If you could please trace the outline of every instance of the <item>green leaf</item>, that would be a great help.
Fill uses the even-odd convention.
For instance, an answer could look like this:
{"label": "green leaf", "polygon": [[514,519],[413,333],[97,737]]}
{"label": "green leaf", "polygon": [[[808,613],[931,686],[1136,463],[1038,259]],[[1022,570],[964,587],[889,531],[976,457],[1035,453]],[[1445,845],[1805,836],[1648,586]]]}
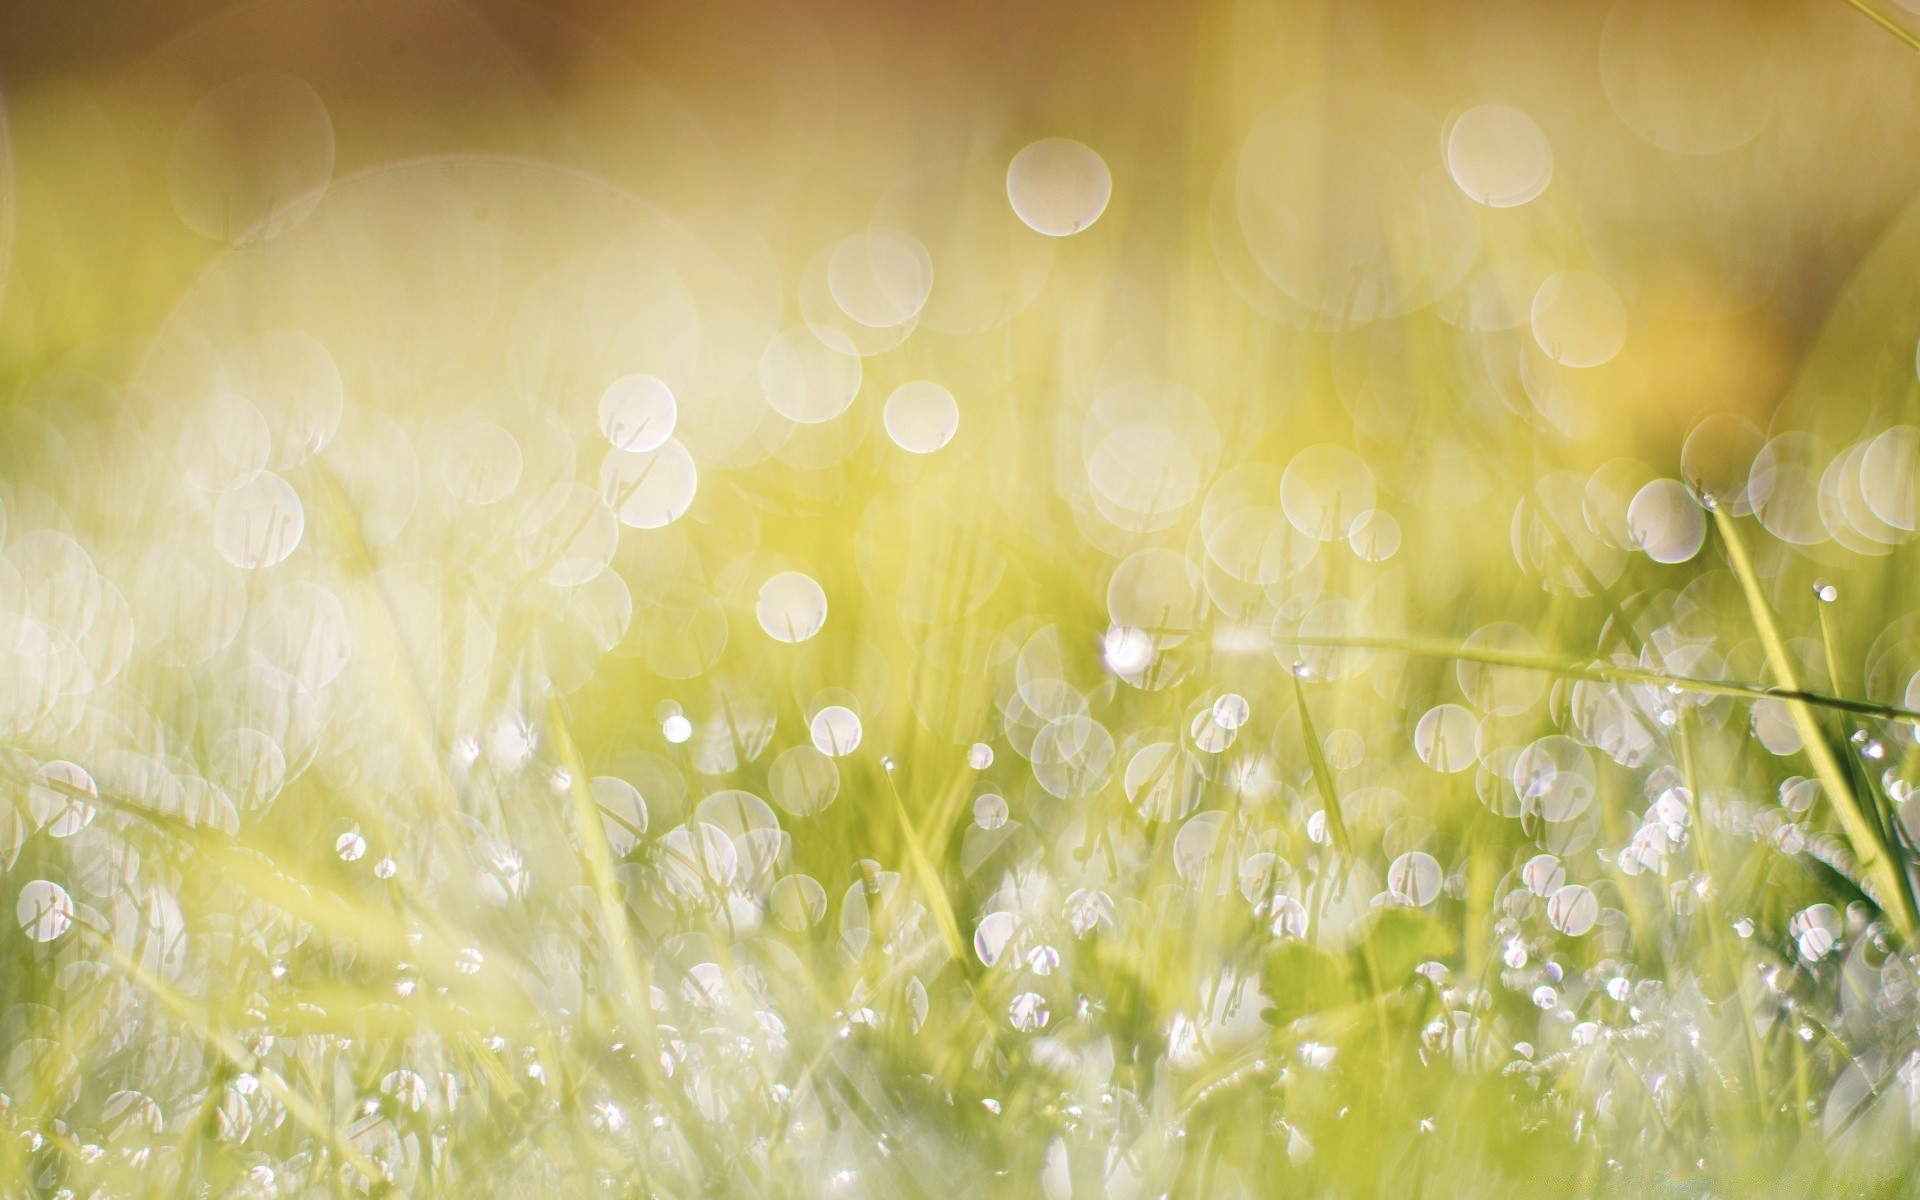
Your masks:
{"label": "green leaf", "polygon": [[1299,940],[1290,940],[1278,944],[1268,951],[1262,962],[1262,984],[1271,1005],[1262,1015],[1271,1025],[1283,1027],[1300,1018],[1342,1007],[1355,999],[1353,975],[1346,961]]}
{"label": "green leaf", "polygon": [[1361,954],[1370,957],[1377,975],[1377,985],[1380,991],[1393,990],[1407,983],[1421,963],[1431,960],[1447,961],[1458,950],[1457,938],[1452,928],[1424,910],[1401,906],[1383,908],[1363,939]]}

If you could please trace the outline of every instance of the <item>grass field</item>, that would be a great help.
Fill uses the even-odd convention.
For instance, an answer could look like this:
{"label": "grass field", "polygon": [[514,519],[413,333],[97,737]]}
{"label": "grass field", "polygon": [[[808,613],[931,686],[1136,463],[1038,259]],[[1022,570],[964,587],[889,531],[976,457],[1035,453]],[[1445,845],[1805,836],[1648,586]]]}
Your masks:
{"label": "grass field", "polygon": [[1913,540],[1920,525],[1920,15],[1905,2],[1055,5],[655,4],[180,2],[0,18],[0,1197],[1369,1197],[1913,1195],[1920,1131],[1920,621]]}

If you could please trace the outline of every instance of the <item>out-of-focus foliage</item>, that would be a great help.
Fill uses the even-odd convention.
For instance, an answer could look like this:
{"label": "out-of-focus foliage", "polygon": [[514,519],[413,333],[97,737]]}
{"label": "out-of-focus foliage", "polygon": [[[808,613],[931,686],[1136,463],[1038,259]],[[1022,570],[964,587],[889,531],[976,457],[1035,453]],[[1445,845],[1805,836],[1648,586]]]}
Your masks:
{"label": "out-of-focus foliage", "polygon": [[675,6],[267,2],[207,13],[0,12],[0,386],[0,1197],[911,1196],[1909,1195],[1920,1119],[1920,960],[1913,893],[1920,749],[1920,616],[1911,586],[1920,466],[1920,66],[1907,2],[1806,3],[977,5],[958,13],[734,0]]}

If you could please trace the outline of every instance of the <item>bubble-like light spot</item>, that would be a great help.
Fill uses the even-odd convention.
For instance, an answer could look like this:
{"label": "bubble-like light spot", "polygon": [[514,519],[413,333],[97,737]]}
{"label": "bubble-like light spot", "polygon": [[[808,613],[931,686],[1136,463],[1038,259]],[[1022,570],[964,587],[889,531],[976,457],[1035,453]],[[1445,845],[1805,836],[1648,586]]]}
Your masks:
{"label": "bubble-like light spot", "polygon": [[236,488],[222,493],[216,500],[213,515],[213,538],[216,549],[230,564],[248,570],[270,567],[284,561],[298,547],[304,532],[304,508],[294,488],[278,475],[262,470]]}
{"label": "bubble-like light spot", "polygon": [[809,722],[809,733],[814,746],[824,755],[837,758],[852,753],[860,744],[863,732],[861,720],[852,709],[840,705],[829,705],[817,712]]}
{"label": "bubble-like light spot", "polygon": [[995,758],[993,747],[983,742],[972,744],[969,750],[967,758],[970,767],[976,770],[985,770],[992,766]]}
{"label": "bubble-like light spot", "polygon": [[1568,821],[1583,814],[1594,799],[1596,783],[1591,754],[1580,743],[1561,735],[1548,735],[1528,744],[1513,760],[1510,777],[1516,792],[1527,810],[1550,822]]}
{"label": "bubble-like light spot", "polygon": [[916,380],[902,384],[889,395],[883,410],[883,423],[891,440],[901,448],[915,454],[930,454],[946,446],[957,430],[959,416],[957,404],[951,392],[939,382]]}
{"label": "bubble-like light spot", "polygon": [[1802,432],[1787,432],[1771,440],[1753,457],[1746,490],[1754,512],[1764,527],[1777,538],[1798,545],[1814,545],[1830,539],[1820,511],[1820,479],[1832,456],[1829,448],[1816,436]]}
{"label": "bubble-like light spot", "polygon": [[1035,231],[1053,237],[1066,237],[1088,228],[1102,215],[1111,197],[1112,179],[1102,156],[1084,144],[1067,138],[1047,138],[1030,144],[1015,155],[1007,171],[1007,192],[1009,201],[1022,222]]}
{"label": "bubble-like light spot", "polygon": [[[558,587],[574,587],[588,582],[606,569],[619,545],[619,522],[598,494],[583,485],[562,482],[554,484],[523,512],[517,548],[522,565],[541,573],[546,582]],[[611,451],[610,458],[623,452]]]}
{"label": "bubble-like light spot", "polygon": [[1322,541],[1345,540],[1363,516],[1373,511],[1377,494],[1373,471],[1359,455],[1342,446],[1323,444],[1306,448],[1293,457],[1282,477],[1280,496],[1285,516],[1299,532]]}
{"label": "bubble-like light spot", "polygon": [[1565,883],[1565,870],[1559,858],[1552,854],[1539,854],[1531,858],[1522,866],[1521,880],[1532,894],[1542,897],[1549,897],[1558,891]]}
{"label": "bubble-like light spot", "polygon": [[1216,228],[1229,231],[1234,217],[1249,261],[1247,274],[1283,313],[1317,315],[1337,320],[1343,327],[1392,318],[1423,308],[1461,284],[1481,255],[1471,204],[1436,166],[1436,131],[1429,115],[1405,99],[1359,85],[1298,91],[1261,117],[1244,141],[1221,200],[1232,207]]}
{"label": "bubble-like light spot", "polygon": [[523,456],[518,442],[506,429],[488,422],[476,422],[463,428],[443,445],[439,458],[440,479],[450,494],[467,503],[479,506],[491,505],[511,495],[519,483],[523,468]]}
{"label": "bubble-like light spot", "polygon": [[344,385],[337,362],[324,343],[300,329],[274,329],[259,333],[227,351],[216,377],[221,388],[245,397],[257,409],[270,426],[273,444],[272,466],[278,471],[294,467],[325,449],[337,432],[344,416]]}
{"label": "bubble-like light spot", "polygon": [[1389,867],[1387,874],[1388,889],[1394,899],[1416,906],[1431,904],[1438,895],[1443,881],[1444,871],[1432,855],[1422,851],[1410,851],[1397,856]]}
{"label": "bubble-like light spot", "polygon": [[283,750],[271,736],[252,728],[238,728],[223,734],[208,751],[208,778],[222,789],[240,808],[250,811],[264,807],[278,795],[286,779],[286,759]]}
{"label": "bubble-like light spot", "polygon": [[688,899],[710,895],[715,888],[723,888],[734,880],[740,868],[739,851],[726,831],[704,821],[694,821],[669,831],[661,840],[662,879],[675,894]]}
{"label": "bubble-like light spot", "polygon": [[1237,730],[1244,726],[1251,714],[1251,708],[1245,697],[1237,693],[1229,692],[1216,699],[1211,710],[1212,719],[1220,728],[1231,731]]}
{"label": "bubble-like light spot", "polygon": [[1105,782],[1114,750],[1113,737],[1101,724],[1084,715],[1069,715],[1049,722],[1039,730],[1032,743],[1030,759],[1036,780],[1051,794],[1062,799],[1073,799],[1093,791]]}
{"label": "bubble-like light spot", "polygon": [[1004,827],[1009,820],[1009,811],[1007,803],[1003,797],[995,793],[988,793],[975,798],[972,808],[974,822],[979,828],[990,831]]}
{"label": "bubble-like light spot", "polygon": [[1765,435],[1749,421],[1730,413],[1716,413],[1705,418],[1688,434],[1681,451],[1682,474],[1695,491],[1732,515],[1746,515],[1752,511],[1748,490],[1750,473],[1755,459],[1765,445]]}
{"label": "bubble-like light spot", "polygon": [[1272,905],[1271,931],[1274,936],[1283,939],[1301,939],[1307,936],[1310,926],[1310,916],[1305,906],[1293,897],[1282,895],[1275,898]]}
{"label": "bubble-like light spot", "polygon": [[658,449],[671,436],[677,423],[678,407],[672,391],[664,381],[648,374],[631,374],[616,380],[602,393],[597,414],[601,433],[616,450],[643,452]]}
{"label": "bubble-like light spot", "polygon": [[351,830],[341,834],[336,840],[335,852],[343,861],[352,862],[359,860],[366,853],[367,843],[363,835],[356,831]]}
{"label": "bubble-like light spot", "polygon": [[684,744],[691,738],[693,731],[692,722],[681,713],[674,713],[665,718],[662,723],[662,733],[666,740],[673,744]]}
{"label": "bubble-like light spot", "polygon": [[914,237],[898,229],[877,227],[849,236],[835,246],[828,259],[826,279],[833,300],[850,319],[872,329],[890,329],[915,319],[928,300],[933,284],[932,259],[926,248]]}
{"label": "bubble-like light spot", "polygon": [[811,816],[826,809],[837,796],[840,784],[839,772],[832,758],[812,744],[803,744],[786,749],[776,758],[768,776],[768,786],[774,801],[787,811],[797,816]]}
{"label": "bubble-like light spot", "polygon": [[1753,15],[1756,10],[1736,0],[1620,0],[1610,10],[1602,28],[1599,53],[1601,79],[1608,102],[1621,121],[1647,142],[1670,153],[1700,155],[1726,152],[1751,140],[1767,125],[1779,88],[1778,63]]}
{"label": "bubble-like light spot", "polygon": [[1113,626],[1103,635],[1101,647],[1103,660],[1114,673],[1123,677],[1137,677],[1152,664],[1155,654],[1152,637],[1141,629],[1129,626]]}
{"label": "bubble-like light spot", "polygon": [[255,657],[310,689],[319,689],[334,681],[353,654],[353,632],[344,607],[335,593],[313,582],[297,581],[281,586],[255,603],[247,641]]}
{"label": "bubble-like light spot", "polygon": [[183,222],[206,237],[239,245],[273,237],[303,221],[321,201],[334,168],[335,134],[325,105],[309,84],[285,74],[259,73],[233,79],[204,96],[186,116],[173,139],[167,170],[172,204]]}
{"label": "bubble-like light spot", "polygon": [[1236,730],[1222,726],[1216,719],[1211,708],[1196,713],[1189,724],[1188,733],[1196,748],[1210,754],[1218,754],[1230,747],[1236,737]]}
{"label": "bubble-like light spot", "polygon": [[797,874],[783,877],[775,883],[768,896],[768,913],[777,924],[791,932],[798,933],[807,931],[825,917],[828,901],[824,887],[809,875]]}
{"label": "bubble-like light spot", "polygon": [[1348,544],[1357,557],[1370,562],[1382,562],[1392,557],[1401,546],[1402,532],[1398,521],[1390,514],[1378,509],[1372,509],[1359,515],[1354,521],[1347,534]]}
{"label": "bubble-like light spot", "polygon": [[1777,756],[1788,756],[1799,752],[1805,744],[1785,702],[1774,697],[1766,697],[1754,702],[1751,719],[1751,726],[1755,736],[1768,751]]}
{"label": "bubble-like light spot", "polygon": [[1795,940],[1801,958],[1808,962],[1818,962],[1832,952],[1837,940],[1835,933],[1824,928],[1814,927],[1801,932]]}
{"label": "bubble-like light spot", "polygon": [[[1483,712],[1501,715],[1516,715],[1530,708],[1545,696],[1549,680],[1543,673],[1525,668],[1498,666],[1462,658],[1456,665],[1455,674],[1459,687],[1468,701]],[[1539,655],[1541,651],[1539,644],[1525,627],[1511,622],[1495,622],[1477,630],[1465,640],[1464,647],[1476,651],[1491,651],[1523,655]]]}
{"label": "bubble-like light spot", "polygon": [[206,491],[225,492],[248,482],[268,463],[272,448],[271,428],[263,414],[242,393],[220,390],[207,398],[185,417],[176,444],[185,477],[189,485]]}
{"label": "bubble-like light spot", "polygon": [[1049,1013],[1043,996],[1034,992],[1023,992],[1013,997],[1009,1007],[1010,1020],[1014,1028],[1022,1032],[1031,1032],[1045,1027],[1049,1019]]}
{"label": "bubble-like light spot", "polygon": [[669,438],[653,450],[641,452],[611,450],[603,462],[601,474],[601,498],[622,524],[641,529],[660,528],[678,519],[691,504],[698,488],[698,470],[691,455],[677,439]]}
{"label": "bubble-like light spot", "polygon": [[1531,305],[1531,331],[1540,349],[1556,362],[1570,367],[1587,368],[1602,365],[1616,356],[1625,344],[1628,323],[1625,308],[1617,292],[1599,275],[1581,270],[1562,270],[1547,278],[1536,292]]}
{"label": "bubble-like light spot", "polygon": [[625,857],[638,842],[639,835],[646,831],[648,823],[648,812],[640,791],[626,780],[615,776],[597,776],[591,780],[591,792],[601,813],[603,830],[612,854],[616,857]]}
{"label": "bubble-like light spot", "polygon": [[[1178,645],[1196,626],[1209,606],[1203,574],[1185,556],[1168,549],[1145,549],[1129,556],[1116,567],[1105,591],[1109,616],[1114,627],[1134,630],[1147,637],[1153,650],[1163,649]],[[1127,634],[1122,643],[1130,645],[1132,636]]]}
{"label": "bubble-like light spot", "polygon": [[36,824],[54,838],[68,837],[91,824],[96,813],[92,801],[98,796],[95,781],[84,768],[64,760],[54,760],[44,764],[35,772],[28,791],[28,806]]}
{"label": "bubble-like light spot", "polygon": [[1469,710],[1457,704],[1442,704],[1429,709],[1419,720],[1413,733],[1413,742],[1420,759],[1434,770],[1446,773],[1457,773],[1472,767],[1476,764],[1475,737],[1477,722]]}
{"label": "bubble-like light spot", "polygon": [[18,922],[29,938],[37,942],[50,942],[64,934],[72,925],[74,910],[71,898],[63,887],[48,880],[32,880],[20,890],[16,908]]}
{"label": "bubble-like light spot", "polygon": [[1591,890],[1581,884],[1567,884],[1553,892],[1547,906],[1547,920],[1558,931],[1569,936],[1581,936],[1588,932],[1598,920],[1599,904]]}
{"label": "bubble-like light spot", "polygon": [[999,962],[1014,932],[1016,923],[1012,912],[997,911],[987,914],[980,922],[974,935],[974,946],[976,953],[983,965],[991,968]]}
{"label": "bubble-like light spot", "polygon": [[1920,429],[1901,424],[1884,430],[1869,442],[1859,464],[1859,486],[1861,494],[1874,516],[1897,530],[1912,531],[1916,528],[1916,476],[1920,476]]}
{"label": "bubble-like light spot", "polygon": [[1647,484],[1638,491],[1629,505],[1627,519],[1634,543],[1655,562],[1672,564],[1690,560],[1704,544],[1705,522],[1703,511],[1683,484],[1671,479],[1657,479]]}
{"label": "bubble-like light spot", "polygon": [[764,349],[759,366],[759,378],[767,403],[779,414],[801,425],[828,422],[847,410],[859,392],[863,374],[861,358],[828,345],[808,327],[794,325],[774,337]]}
{"label": "bubble-like light spot", "polygon": [[1451,127],[1446,144],[1446,160],[1449,173],[1463,192],[1474,201],[1495,208],[1514,207],[1536,198],[1547,186],[1553,174],[1552,149],[1543,131],[1527,114],[1503,104],[1483,104],[1463,112]]}
{"label": "bubble-like light spot", "polygon": [[1198,806],[1206,782],[1205,775],[1194,756],[1170,742],[1156,742],[1142,747],[1134,753],[1124,771],[1123,791],[1147,821],[1168,821],[1182,819]]}
{"label": "bubble-like light spot", "polygon": [[935,165],[909,175],[889,190],[876,207],[876,220],[914,235],[930,251],[934,285],[917,319],[924,327],[943,333],[972,334],[996,327],[1027,308],[1046,281],[1054,247],[1049,239],[1031,237],[1007,202],[1006,172],[1000,164],[971,160]]}
{"label": "bubble-like light spot", "polygon": [[778,642],[796,643],[806,641],[819,632],[827,616],[828,604],[824,591],[812,577],[798,571],[785,571],[773,575],[761,585],[755,604],[756,618],[764,631]]}

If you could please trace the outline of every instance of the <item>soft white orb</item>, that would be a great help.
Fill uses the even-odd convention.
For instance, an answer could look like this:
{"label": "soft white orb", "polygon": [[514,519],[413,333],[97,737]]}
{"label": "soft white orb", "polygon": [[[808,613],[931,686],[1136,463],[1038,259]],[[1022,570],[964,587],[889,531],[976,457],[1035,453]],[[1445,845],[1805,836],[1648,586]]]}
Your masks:
{"label": "soft white orb", "polygon": [[1023,223],[1041,234],[1062,238],[1086,229],[1102,215],[1111,196],[1112,180],[1106,165],[1098,153],[1080,142],[1063,138],[1047,138],[1028,145],[1014,157],[1007,172],[1007,192],[1012,207]]}

